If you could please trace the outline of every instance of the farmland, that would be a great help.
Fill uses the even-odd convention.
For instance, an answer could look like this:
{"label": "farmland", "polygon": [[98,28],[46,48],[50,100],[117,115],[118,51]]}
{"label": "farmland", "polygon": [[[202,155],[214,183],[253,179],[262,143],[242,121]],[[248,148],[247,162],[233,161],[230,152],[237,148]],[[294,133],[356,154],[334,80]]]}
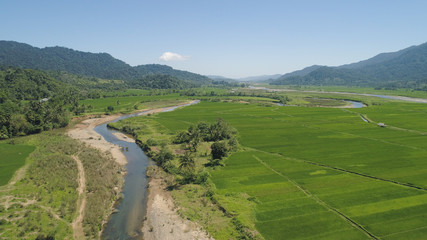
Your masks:
{"label": "farmland", "polygon": [[18,169],[25,164],[25,160],[28,156],[34,149],[34,147],[26,145],[20,144],[14,145],[16,144],[9,144],[4,141],[0,142],[0,151],[2,154],[0,161],[0,186],[5,184],[8,182],[15,172]]}
{"label": "farmland", "polygon": [[[211,169],[211,179],[216,188],[214,198],[223,207],[243,224],[254,227],[265,239],[365,239],[373,238],[390,239],[422,239],[427,233],[427,163],[425,159],[427,148],[427,123],[423,120],[427,111],[427,105],[374,99],[366,97],[363,102],[379,102],[374,106],[357,109],[318,108],[310,107],[282,107],[270,105],[211,102],[205,102],[176,111],[138,119],[152,128],[151,132],[176,133],[200,121],[214,122],[219,116],[239,131],[242,150],[228,157],[224,167]],[[375,124],[384,121],[388,126],[382,129]],[[364,122],[359,115],[362,114],[372,122]]]}

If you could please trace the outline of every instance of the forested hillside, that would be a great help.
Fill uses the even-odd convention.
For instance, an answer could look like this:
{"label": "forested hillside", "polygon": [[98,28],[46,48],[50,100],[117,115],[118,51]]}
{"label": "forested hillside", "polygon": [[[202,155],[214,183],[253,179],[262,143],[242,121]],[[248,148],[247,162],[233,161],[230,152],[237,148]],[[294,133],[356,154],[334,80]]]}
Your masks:
{"label": "forested hillside", "polygon": [[40,132],[42,131],[66,126],[69,122],[72,116],[70,112],[66,109],[66,105],[73,106],[77,106],[78,95],[77,91],[70,86],[54,79],[45,73],[37,70],[27,70],[11,68],[3,68],[0,72],[0,139]]}
{"label": "forested hillside", "polygon": [[190,81],[198,85],[211,83],[211,81],[208,77],[186,71],[176,70],[168,66],[155,64],[141,65],[133,67],[124,62],[113,57],[107,53],[95,53],[83,52],[63,47],[53,47],[39,48],[31,46],[27,44],[10,41],[0,41],[0,65],[12,66],[25,68],[56,71],[65,71],[73,74],[108,79],[116,79],[125,80],[138,79],[148,75],[159,74],[165,74],[170,75],[182,80]]}
{"label": "forested hillside", "polygon": [[408,48],[397,52],[380,54],[370,59],[356,63],[335,67],[319,67],[307,69],[301,74],[287,74],[276,80],[271,82],[271,84],[284,85],[335,85],[358,86],[379,87],[398,88],[396,87],[411,88],[421,90],[427,90],[427,43],[421,45]]}
{"label": "forested hillside", "polygon": [[165,89],[181,89],[194,87],[198,86],[196,84],[183,80],[181,80],[175,77],[169,75],[163,74],[158,74],[154,75],[148,75],[136,80],[132,80],[125,83],[131,88],[144,88]]}

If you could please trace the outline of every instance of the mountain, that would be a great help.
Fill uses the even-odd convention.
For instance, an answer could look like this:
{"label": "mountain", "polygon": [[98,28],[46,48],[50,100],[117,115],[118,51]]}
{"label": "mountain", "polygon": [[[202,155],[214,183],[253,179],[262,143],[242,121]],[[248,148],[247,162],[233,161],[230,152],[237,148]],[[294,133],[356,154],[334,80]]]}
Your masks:
{"label": "mountain", "polygon": [[418,89],[427,89],[427,43],[407,48],[396,52],[380,54],[370,59],[351,64],[344,65],[336,67],[320,67],[304,75],[285,75],[274,81],[270,84],[287,85],[338,85],[357,86],[380,87],[389,87],[391,88],[402,87]]}
{"label": "mountain", "polygon": [[149,64],[145,65],[140,65],[132,68],[137,71],[139,75],[143,76],[152,75],[169,75],[174,77],[178,79],[185,80],[193,83],[202,84],[208,84],[212,82],[212,79],[202,75],[185,71],[173,69],[172,67],[164,65],[156,64]]}
{"label": "mountain", "polygon": [[241,78],[236,79],[237,81],[246,82],[253,82],[257,81],[259,82],[269,80],[274,80],[282,76],[281,74],[276,74],[272,75],[267,75],[253,76]]}
{"label": "mountain", "polygon": [[303,69],[299,70],[289,73],[283,74],[285,75],[280,76],[280,78],[286,77],[303,76],[304,76],[324,66],[318,65],[313,65],[308,67],[307,67]]}
{"label": "mountain", "polygon": [[27,44],[10,41],[0,41],[0,65],[12,66],[24,68],[54,71],[65,71],[73,74],[108,79],[118,79],[125,80],[138,79],[148,75],[163,74],[170,75],[179,79],[186,80],[198,84],[206,84],[212,81],[205,76],[185,71],[176,70],[168,66],[155,64],[141,65],[133,67],[124,62],[113,57],[107,53],[95,53],[83,52],[63,47],[54,47],[38,48]]}
{"label": "mountain", "polygon": [[343,65],[338,67],[338,68],[355,69],[356,69],[380,63],[394,59],[411,50],[417,47],[413,46],[396,52],[384,53],[379,54],[367,60],[365,60],[355,63]]}
{"label": "mountain", "polygon": [[208,75],[206,76],[214,80],[221,81],[236,82],[234,81],[243,82],[248,82],[253,81],[251,82],[260,81],[258,82],[269,80],[273,80],[278,78],[282,76],[281,74],[277,74],[273,75],[267,75],[253,76],[241,78],[229,78],[221,76],[215,75]]}

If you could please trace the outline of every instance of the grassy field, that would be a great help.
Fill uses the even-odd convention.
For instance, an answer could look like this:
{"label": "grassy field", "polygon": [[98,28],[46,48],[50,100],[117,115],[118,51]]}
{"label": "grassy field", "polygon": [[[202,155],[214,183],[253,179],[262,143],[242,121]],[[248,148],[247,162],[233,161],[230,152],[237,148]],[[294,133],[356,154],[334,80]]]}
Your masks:
{"label": "grassy field", "polygon": [[35,148],[32,146],[21,144],[10,144],[9,141],[0,141],[0,151],[2,155],[0,162],[0,186],[8,183],[11,178],[14,174],[16,170],[23,166],[25,164],[25,160],[28,156]]}
{"label": "grassy field", "polygon": [[[73,231],[71,224],[77,214],[76,210],[78,195],[76,190],[78,186],[78,172],[76,163],[72,156],[77,156],[81,161],[85,170],[87,195],[86,204],[86,210],[83,218],[84,234],[91,239],[96,239],[101,228],[102,222],[110,213],[110,207],[113,201],[119,196],[117,192],[111,190],[116,186],[120,186],[122,180],[121,167],[116,164],[112,158],[86,146],[64,135],[64,130],[56,130],[14,139],[14,145],[3,142],[0,145],[1,156],[11,156],[7,158],[1,158],[3,166],[7,162],[9,171],[23,165],[26,157],[25,170],[16,183],[0,186],[0,239],[35,239],[39,237],[53,237],[57,239],[73,239]],[[13,165],[19,160],[19,166]],[[8,179],[13,172],[8,172]],[[1,178],[6,179],[4,173]]]}
{"label": "grassy field", "polygon": [[[173,133],[185,129],[191,124],[201,121],[213,122],[220,116],[238,130],[243,151],[234,154],[227,159],[225,167],[211,171],[211,178],[216,187],[214,198],[229,212],[241,222],[248,226],[254,225],[265,239],[367,239],[371,238],[392,239],[423,239],[427,233],[427,162],[425,158],[427,151],[426,120],[427,104],[406,103],[368,98],[362,98],[366,102],[379,102],[367,108],[349,109],[265,106],[254,104],[205,102],[176,111],[147,117],[145,121],[148,126],[155,126],[156,132]],[[388,126],[384,128],[377,127],[376,122],[385,122]],[[373,122],[367,123],[361,119],[361,113]]]}

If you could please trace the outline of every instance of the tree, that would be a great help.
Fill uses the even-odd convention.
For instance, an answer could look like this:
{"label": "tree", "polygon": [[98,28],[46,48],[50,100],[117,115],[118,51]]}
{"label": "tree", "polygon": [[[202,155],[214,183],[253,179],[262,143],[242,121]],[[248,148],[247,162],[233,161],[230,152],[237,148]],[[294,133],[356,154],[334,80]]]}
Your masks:
{"label": "tree", "polygon": [[9,138],[8,130],[7,130],[6,126],[3,125],[3,126],[0,131],[0,139],[5,139]]}
{"label": "tree", "polygon": [[166,147],[162,147],[160,151],[153,157],[158,164],[160,166],[164,168],[167,164],[169,162],[172,160],[173,160],[174,156],[170,149]]}
{"label": "tree", "polygon": [[108,106],[107,109],[108,112],[110,112],[114,111],[114,107],[112,106]]}
{"label": "tree", "polygon": [[205,141],[207,141],[209,140],[210,128],[209,124],[205,122],[199,122],[197,125],[197,129],[201,138]]}
{"label": "tree", "polygon": [[232,127],[230,127],[226,121],[220,118],[219,117],[215,123],[211,125],[210,130],[210,140],[213,141],[218,141],[231,138],[235,131]]}
{"label": "tree", "polygon": [[194,158],[192,154],[192,153],[187,151],[184,155],[180,156],[179,164],[180,162],[179,169],[181,170],[185,170],[183,171],[189,173],[194,171],[195,167],[195,163]]}
{"label": "tree", "polygon": [[175,138],[174,137],[173,143],[178,144],[184,143],[188,143],[190,141],[190,137],[187,131],[183,131],[179,133],[178,133]]}
{"label": "tree", "polygon": [[223,142],[216,141],[218,142],[214,142],[211,146],[211,155],[213,160],[217,160],[215,159],[221,160],[222,158],[227,156],[227,152],[228,150],[226,144]]}

